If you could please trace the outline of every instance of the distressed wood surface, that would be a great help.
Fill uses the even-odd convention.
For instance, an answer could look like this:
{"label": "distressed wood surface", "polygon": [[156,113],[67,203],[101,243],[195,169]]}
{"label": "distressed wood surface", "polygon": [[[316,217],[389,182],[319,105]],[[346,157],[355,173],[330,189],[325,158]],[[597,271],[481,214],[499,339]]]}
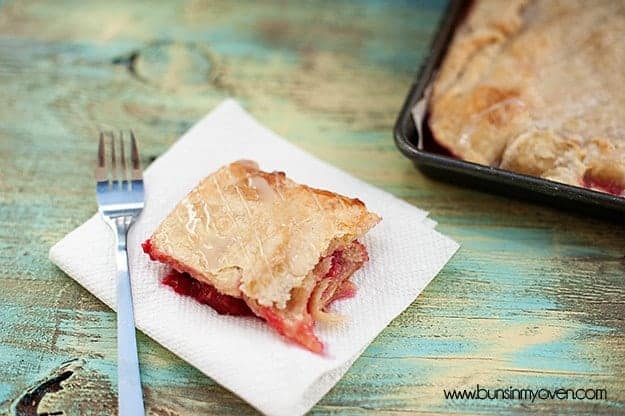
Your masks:
{"label": "distressed wood surface", "polygon": [[[196,121],[227,96],[235,97],[262,123],[312,153],[369,182],[432,212],[441,230],[461,242],[463,248],[418,299],[377,338],[330,393],[313,408],[312,414],[403,414],[410,413],[513,414],[531,411],[617,414],[625,411],[625,234],[621,226],[432,181],[419,174],[395,149],[391,135],[392,125],[444,5],[438,1],[294,2],[167,1],[0,1],[0,414],[111,414],[116,412],[115,314],[47,261],[48,247],[95,212],[92,171],[95,133],[99,127],[133,127],[140,138],[146,164],[160,154]],[[220,414],[256,414],[251,407],[140,333],[139,350],[147,409],[154,415]],[[607,401],[568,401],[444,400],[443,388],[472,388],[477,384],[488,387],[606,388]],[[41,395],[38,410],[28,406],[45,379],[52,394]]]}

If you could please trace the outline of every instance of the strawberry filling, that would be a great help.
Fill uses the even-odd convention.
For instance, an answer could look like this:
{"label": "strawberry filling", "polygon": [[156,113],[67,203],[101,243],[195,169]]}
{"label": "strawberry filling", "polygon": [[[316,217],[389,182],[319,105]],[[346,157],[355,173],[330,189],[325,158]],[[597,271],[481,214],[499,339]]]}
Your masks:
{"label": "strawberry filling", "polygon": [[238,316],[253,316],[253,313],[244,301],[241,299],[222,294],[215,289],[212,285],[204,283],[194,279],[187,273],[182,273],[172,269],[163,279],[162,283],[170,287],[178,294],[191,297],[200,303],[207,305],[211,307],[220,314]]}
{"label": "strawberry filling", "polygon": [[[211,285],[195,279],[187,272],[173,269],[163,278],[162,283],[170,287],[178,294],[191,297],[201,303],[211,307],[220,314],[238,316],[248,316],[257,315],[284,337],[314,352],[321,353],[324,346],[314,333],[314,322],[318,320],[332,320],[333,315],[326,310],[334,301],[354,296],[357,288],[348,278],[369,259],[365,247],[356,240],[350,244],[321,259],[311,276],[307,277],[304,285],[293,290],[292,297],[285,309],[261,306],[253,300],[248,298],[242,299],[220,293]],[[153,250],[152,243],[148,240],[142,244],[143,251],[153,260],[161,261],[174,267],[178,266],[168,261]]]}
{"label": "strawberry filling", "polygon": [[314,323],[310,315],[306,314],[303,319],[293,319],[286,316],[276,309],[268,307],[265,307],[258,310],[259,316],[265,320],[267,324],[284,337],[302,346],[315,353],[321,353],[324,347],[323,343],[316,336],[313,329]]}
{"label": "strawberry filling", "polygon": [[607,179],[593,176],[589,174],[585,174],[583,178],[583,186],[587,188],[598,190],[604,192],[618,196],[624,195],[625,189],[621,182],[611,179]]}

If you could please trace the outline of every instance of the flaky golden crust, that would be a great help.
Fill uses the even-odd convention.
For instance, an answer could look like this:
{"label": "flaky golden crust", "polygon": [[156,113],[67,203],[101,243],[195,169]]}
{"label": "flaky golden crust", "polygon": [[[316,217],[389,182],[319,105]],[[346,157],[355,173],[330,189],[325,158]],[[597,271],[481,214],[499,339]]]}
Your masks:
{"label": "flaky golden crust", "polygon": [[212,285],[220,292],[234,297],[250,299],[265,307],[285,308],[293,289],[303,285],[321,258],[331,254],[336,248],[345,246],[364,234],[379,221],[379,216],[369,212],[361,201],[297,184],[280,172],[265,173],[252,161],[239,161],[224,167],[207,177],[179,203],[173,211],[159,226],[150,239],[153,254],[160,260],[172,265],[184,266],[184,271],[196,278]]}
{"label": "flaky golden crust", "polygon": [[621,193],[625,185],[625,91],[622,87],[625,81],[625,2],[598,0],[590,4],[581,0],[517,0],[505,2],[496,0],[475,0],[467,17],[457,32],[433,86],[429,107],[429,125],[435,139],[459,158],[486,165],[496,166],[569,184],[592,187],[594,183],[610,183],[611,193]]}

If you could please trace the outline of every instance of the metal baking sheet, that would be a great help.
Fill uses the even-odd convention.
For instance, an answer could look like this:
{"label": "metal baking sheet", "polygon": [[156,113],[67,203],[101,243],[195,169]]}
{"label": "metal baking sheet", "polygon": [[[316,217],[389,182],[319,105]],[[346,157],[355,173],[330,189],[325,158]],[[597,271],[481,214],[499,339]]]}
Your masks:
{"label": "metal baking sheet", "polygon": [[416,80],[411,87],[394,127],[394,138],[398,149],[416,165],[424,174],[441,180],[522,199],[541,202],[589,215],[625,222],[625,198],[600,192],[522,174],[494,167],[485,166],[454,158],[434,140],[427,124],[427,101],[428,89],[445,54],[455,29],[465,15],[470,3],[462,0],[452,0],[445,11],[427,57],[419,69]]}

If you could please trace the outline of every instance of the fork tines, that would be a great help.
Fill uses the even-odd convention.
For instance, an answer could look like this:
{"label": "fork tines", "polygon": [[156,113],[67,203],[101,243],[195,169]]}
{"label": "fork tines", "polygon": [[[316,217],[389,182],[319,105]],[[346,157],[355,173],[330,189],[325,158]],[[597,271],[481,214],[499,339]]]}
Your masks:
{"label": "fork tines", "polygon": [[[118,136],[112,131],[100,132],[99,137],[98,158],[96,168],[96,180],[99,182],[105,182],[114,188],[122,187],[127,184],[128,189],[132,186],[132,181],[142,180],[142,172],[136,140],[132,130],[129,131],[130,161],[126,157],[124,132],[120,130]],[[119,147],[119,158],[116,151],[116,141]],[[110,158],[107,158],[107,146],[109,149]],[[111,161],[107,165],[107,159]]]}

